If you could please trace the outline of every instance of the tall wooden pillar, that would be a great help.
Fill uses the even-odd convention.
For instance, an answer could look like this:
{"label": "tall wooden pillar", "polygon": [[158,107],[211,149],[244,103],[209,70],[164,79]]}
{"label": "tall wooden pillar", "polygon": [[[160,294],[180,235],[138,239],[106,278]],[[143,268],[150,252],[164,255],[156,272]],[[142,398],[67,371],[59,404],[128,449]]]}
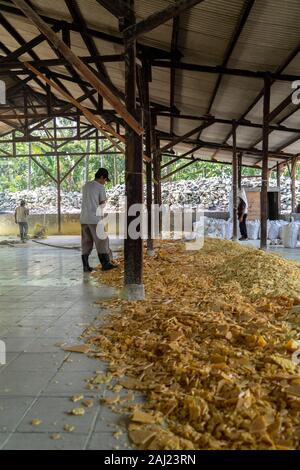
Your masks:
{"label": "tall wooden pillar", "polygon": [[278,162],[277,164],[276,171],[277,187],[279,191],[278,194],[278,209],[279,215],[281,212],[281,174],[282,168]]}
{"label": "tall wooden pillar", "polygon": [[296,201],[296,173],[297,163],[298,157],[296,157],[292,159],[291,166],[291,213],[295,213],[296,211],[297,202]]}
{"label": "tall wooden pillar", "polygon": [[269,138],[269,125],[270,103],[270,77],[266,74],[264,81],[264,92],[263,115],[263,146],[262,148],[263,152],[262,173],[261,196],[261,233],[260,248],[264,251],[267,247],[267,229],[268,207],[268,177],[269,173],[268,166]]}
{"label": "tall wooden pillar", "polygon": [[151,159],[150,161],[146,163],[146,174],[147,196],[147,251],[148,255],[153,256],[154,254],[152,232],[152,204],[153,200],[152,196],[152,123],[150,107],[149,88],[149,83],[151,76],[151,66],[146,60],[143,64],[143,68],[144,78],[143,82],[144,108],[144,116],[145,138],[145,153],[147,157]]}
{"label": "tall wooden pillar", "polygon": [[242,183],[242,155],[240,152],[238,155],[238,188],[241,189]]}
{"label": "tall wooden pillar", "polygon": [[281,167],[279,163],[277,163],[276,171],[277,187],[278,188],[280,189],[281,185]]}
{"label": "tall wooden pillar", "polygon": [[238,160],[236,148],[236,122],[234,121],[232,126],[233,146],[233,150],[232,173],[232,195],[233,199],[232,203],[233,211],[233,240],[237,240],[238,216],[237,212],[238,204],[238,196],[237,198],[238,192]]}
{"label": "tall wooden pillar", "polygon": [[61,234],[61,178],[60,163],[60,159],[59,155],[56,155],[57,167],[57,198],[58,218],[58,233]]}
{"label": "tall wooden pillar", "polygon": [[56,180],[57,182],[57,210],[58,212],[57,217],[58,229],[58,233],[61,234],[61,179],[60,158],[57,151],[58,144],[57,146],[57,125],[56,118],[53,119],[54,139],[54,147],[56,159],[57,172],[57,176]]}
{"label": "tall wooden pillar", "polygon": [[[143,273],[143,241],[141,236],[136,239],[130,236],[130,225],[140,214],[130,215],[128,213],[132,206],[138,204],[142,207],[143,199],[143,149],[142,136],[138,136],[131,127],[126,126],[125,176],[125,182],[127,202],[126,217],[126,233],[124,245],[124,296],[130,300],[140,300],[144,299]],[[125,100],[127,111],[133,115],[136,119],[140,120],[140,113],[137,112],[136,87],[136,41],[125,42]],[[129,0],[128,3],[129,8],[126,17],[122,20],[121,28],[126,28],[135,24],[134,5],[134,0]]]}
{"label": "tall wooden pillar", "polygon": [[[161,184],[161,164],[162,158],[159,150],[160,148],[160,140],[156,133],[154,135],[155,143],[153,156],[154,160],[153,163],[154,185],[154,202],[156,206],[161,207],[162,203]],[[162,215],[160,210],[159,212],[159,225],[158,229],[159,235],[161,235],[162,229]]]}
{"label": "tall wooden pillar", "polygon": [[30,141],[29,143],[29,155],[30,155],[28,159],[28,180],[27,189],[30,190],[31,190],[32,186],[32,161],[31,157],[32,153],[32,145]]}

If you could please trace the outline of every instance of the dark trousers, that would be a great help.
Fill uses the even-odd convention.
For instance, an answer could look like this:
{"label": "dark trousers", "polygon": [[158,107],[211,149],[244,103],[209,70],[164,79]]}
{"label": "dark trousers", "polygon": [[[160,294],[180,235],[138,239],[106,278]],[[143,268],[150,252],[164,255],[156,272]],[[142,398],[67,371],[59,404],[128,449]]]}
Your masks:
{"label": "dark trousers", "polygon": [[247,229],[246,224],[247,214],[244,214],[243,217],[242,222],[239,223],[240,232],[242,237],[245,238],[247,238]]}
{"label": "dark trousers", "polygon": [[28,232],[28,223],[26,222],[22,222],[20,223],[19,224],[20,236],[21,240],[25,240],[27,238]]}

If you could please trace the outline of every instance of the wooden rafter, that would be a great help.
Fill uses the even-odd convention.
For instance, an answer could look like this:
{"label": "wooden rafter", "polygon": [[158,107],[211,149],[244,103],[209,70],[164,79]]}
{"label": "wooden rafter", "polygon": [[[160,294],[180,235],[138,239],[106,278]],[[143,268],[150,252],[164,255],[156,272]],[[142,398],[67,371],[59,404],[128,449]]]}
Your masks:
{"label": "wooden rafter", "polygon": [[169,6],[162,10],[151,15],[147,18],[127,28],[123,32],[123,36],[125,40],[130,42],[136,40],[140,36],[156,28],[162,24],[179,15],[188,9],[198,4],[203,2],[205,0],[177,0],[175,4]]}
{"label": "wooden rafter", "polygon": [[130,12],[130,6],[128,1],[126,0],[97,0],[97,1],[100,5],[106,9],[114,16],[118,18],[120,18],[125,17],[128,12],[129,10]]}
{"label": "wooden rafter", "polygon": [[91,84],[103,98],[107,100],[111,105],[120,115],[129,126],[139,135],[143,135],[143,129],[136,119],[128,112],[126,108],[116,96],[111,91],[106,84],[103,83],[88,66],[77,57],[70,48],[66,45],[28,4],[23,0],[12,0],[14,4],[20,8],[23,12],[31,21],[47,38],[53,45],[78,72],[82,77],[91,83]]}
{"label": "wooden rafter", "polygon": [[160,149],[160,153],[162,153],[168,150],[189,137],[193,135],[201,130],[206,128],[212,124],[213,124],[213,120],[212,122],[208,120],[208,121],[193,129],[182,136],[181,136],[174,138],[173,138],[171,142]]}
{"label": "wooden rafter", "polygon": [[112,134],[115,137],[121,142],[125,142],[125,139],[121,136],[110,126],[103,122],[100,118],[96,116],[69,94],[63,90],[56,84],[32,66],[25,62],[25,65],[37,76],[44,81],[51,87],[55,89],[68,101],[81,111],[86,118],[93,125],[109,139],[119,150],[123,152],[123,149],[117,143],[113,141],[112,137],[110,137],[108,133]]}

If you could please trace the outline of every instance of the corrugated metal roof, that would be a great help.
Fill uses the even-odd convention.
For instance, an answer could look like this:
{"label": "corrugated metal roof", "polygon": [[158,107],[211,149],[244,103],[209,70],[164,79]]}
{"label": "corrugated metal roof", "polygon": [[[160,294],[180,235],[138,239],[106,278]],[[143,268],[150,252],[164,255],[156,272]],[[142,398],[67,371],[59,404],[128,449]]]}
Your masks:
{"label": "corrugated metal roof", "polygon": [[[254,70],[275,71],[299,43],[300,17],[300,0],[256,0],[228,61],[228,67]],[[178,49],[183,54],[182,62],[217,66],[223,62],[245,7],[245,0],[207,0],[180,15]],[[258,95],[263,85],[262,80],[230,76],[223,76],[210,112],[218,118],[231,120],[240,118]],[[207,113],[218,75],[205,73],[176,70],[175,104],[182,114],[190,114],[200,116]],[[105,32],[121,38],[117,19],[94,0],[76,0],[88,26],[98,31]],[[150,87],[151,100],[162,105],[170,106],[170,69],[154,67]],[[170,52],[172,35],[172,20],[139,38],[140,43]],[[54,0],[47,2],[41,0],[31,0],[39,13],[54,18],[73,22],[64,0]],[[38,30],[28,20],[9,13],[4,13],[5,17],[27,42],[39,34]],[[165,0],[136,0],[136,20],[140,20],[174,2]],[[223,124],[215,124],[202,132],[201,139],[205,141],[221,143],[225,142],[231,127]],[[249,147],[260,138],[261,130],[239,126],[237,134],[238,146],[245,148]],[[124,92],[124,63],[106,63],[105,67],[114,85]],[[290,92],[290,83],[276,82],[271,88],[271,110],[280,104]],[[284,120],[295,108],[292,104],[277,116],[274,122],[280,122],[291,127],[299,128],[300,110]],[[123,53],[123,46],[97,38],[93,38],[100,55]],[[72,50],[79,56],[86,56],[90,54],[79,32],[71,32]],[[270,149],[275,149],[291,139],[295,134],[279,132],[271,132],[270,137]],[[175,119],[175,133],[180,136],[198,125],[196,121]],[[57,57],[46,41],[33,49],[41,59],[48,59]],[[20,46],[4,28],[0,26],[0,39],[12,52]],[[262,101],[261,99],[245,117],[258,124],[262,122]],[[299,53],[284,71],[291,74],[300,75],[300,59]],[[78,98],[83,92],[78,85],[69,81],[63,81],[71,94]],[[166,133],[170,132],[170,119],[165,117],[158,117],[158,129]],[[300,154],[300,142],[289,146],[285,151]],[[231,160],[230,151],[218,151],[218,159]],[[68,74],[65,67],[57,66],[50,69],[62,74]],[[40,93],[44,93],[37,85],[30,82],[31,87]],[[204,153],[211,157],[215,152],[207,148]],[[7,131],[7,124],[0,126],[0,133]],[[30,60],[30,54],[24,54],[20,60]],[[92,102],[88,100],[86,104],[92,108]],[[0,0],[0,4],[7,4],[6,0]],[[251,156],[246,157],[253,162]],[[203,149],[199,152],[203,155]],[[230,138],[227,143],[231,144]]]}

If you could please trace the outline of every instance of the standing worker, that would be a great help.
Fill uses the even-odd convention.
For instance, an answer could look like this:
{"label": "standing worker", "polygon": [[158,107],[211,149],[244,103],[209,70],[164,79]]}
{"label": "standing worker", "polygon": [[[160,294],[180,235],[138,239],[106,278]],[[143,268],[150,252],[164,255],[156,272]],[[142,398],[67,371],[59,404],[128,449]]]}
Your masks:
{"label": "standing worker", "polygon": [[100,168],[95,175],[95,180],[85,184],[82,190],[82,207],[80,221],[81,225],[82,247],[82,259],[84,272],[90,272],[94,270],[89,264],[89,257],[95,244],[99,259],[103,271],[107,271],[117,267],[109,261],[111,252],[109,245],[109,241],[108,237],[100,239],[97,235],[97,226],[102,217],[96,214],[99,213],[99,208],[104,208],[107,198],[105,188],[105,183],[110,182],[108,172],[105,168]]}
{"label": "standing worker", "polygon": [[29,211],[26,207],[26,203],[23,199],[20,204],[21,205],[17,207],[15,211],[15,223],[19,225],[20,235],[21,240],[23,243],[27,240],[28,230],[28,221]]}
{"label": "standing worker", "polygon": [[248,239],[246,221],[248,213],[248,203],[246,193],[244,189],[240,189],[238,193],[238,213],[239,225],[241,236],[240,240],[243,241]]}

